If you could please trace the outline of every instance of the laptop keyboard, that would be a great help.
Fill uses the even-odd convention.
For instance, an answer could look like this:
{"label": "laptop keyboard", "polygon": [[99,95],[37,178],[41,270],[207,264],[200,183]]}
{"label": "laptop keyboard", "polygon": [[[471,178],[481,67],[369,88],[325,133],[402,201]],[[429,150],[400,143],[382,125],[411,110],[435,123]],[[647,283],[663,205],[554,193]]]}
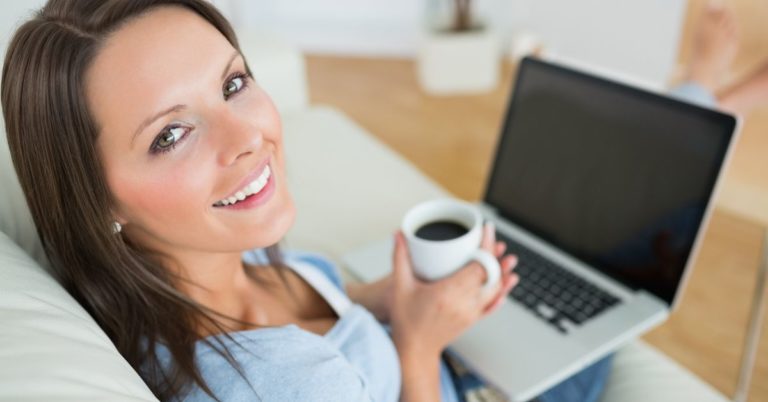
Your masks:
{"label": "laptop keyboard", "polygon": [[518,263],[514,271],[520,276],[520,282],[511,293],[510,297],[561,332],[566,333],[600,314],[621,301],[617,298],[569,271],[533,252],[522,245],[497,232],[497,241],[504,241],[507,245],[507,252],[518,255]]}

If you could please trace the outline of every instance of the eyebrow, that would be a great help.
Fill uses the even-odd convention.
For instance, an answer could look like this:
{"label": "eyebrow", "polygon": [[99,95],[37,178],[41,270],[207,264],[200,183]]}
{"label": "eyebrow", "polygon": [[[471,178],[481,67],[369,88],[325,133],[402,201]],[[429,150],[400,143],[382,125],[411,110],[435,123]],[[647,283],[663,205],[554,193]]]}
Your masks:
{"label": "eyebrow", "polygon": [[[132,146],[136,138],[144,129],[150,125],[155,121],[160,118],[168,114],[177,112],[186,109],[188,105],[178,104],[161,111],[151,116],[143,121],[138,127],[132,136],[131,145]],[[233,63],[240,53],[236,50],[231,56],[225,67],[221,76],[221,80],[224,80]]]}

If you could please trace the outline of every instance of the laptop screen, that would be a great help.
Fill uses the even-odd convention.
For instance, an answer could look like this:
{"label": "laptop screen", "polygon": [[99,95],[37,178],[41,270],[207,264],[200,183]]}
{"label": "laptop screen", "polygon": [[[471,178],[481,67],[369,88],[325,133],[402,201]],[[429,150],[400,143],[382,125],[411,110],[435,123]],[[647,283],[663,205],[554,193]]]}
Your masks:
{"label": "laptop screen", "polygon": [[730,116],[526,57],[521,63],[484,200],[503,217],[576,258],[635,289],[644,288],[671,305],[700,228],[733,133],[735,120]]}

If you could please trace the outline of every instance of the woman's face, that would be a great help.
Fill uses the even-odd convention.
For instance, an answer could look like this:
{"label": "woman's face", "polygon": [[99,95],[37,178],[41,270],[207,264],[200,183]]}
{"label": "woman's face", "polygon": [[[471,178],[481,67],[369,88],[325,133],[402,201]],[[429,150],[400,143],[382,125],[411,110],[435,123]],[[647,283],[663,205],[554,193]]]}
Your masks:
{"label": "woman's face", "polygon": [[[108,184],[115,198],[114,215],[124,226],[123,233],[140,242],[166,252],[235,252],[275,244],[284,236],[294,220],[295,210],[286,186],[281,122],[275,108],[268,96],[246,73],[244,60],[220,32],[197,14],[179,7],[161,7],[133,20],[111,35],[88,70],[86,78],[88,103],[99,130],[98,146],[102,157]],[[244,196],[242,201],[224,205]]]}

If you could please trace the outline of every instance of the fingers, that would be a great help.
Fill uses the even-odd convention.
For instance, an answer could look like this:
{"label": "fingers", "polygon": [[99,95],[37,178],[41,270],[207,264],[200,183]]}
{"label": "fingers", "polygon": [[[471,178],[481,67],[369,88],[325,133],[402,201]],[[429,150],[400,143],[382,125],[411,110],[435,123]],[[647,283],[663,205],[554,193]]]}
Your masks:
{"label": "fingers", "polygon": [[518,257],[515,255],[509,254],[511,255],[507,255],[500,259],[500,263],[502,270],[502,274],[511,272],[516,266],[518,262]]}
{"label": "fingers", "polygon": [[484,306],[482,315],[483,317],[490,314],[498,309],[512,290],[520,281],[520,276],[512,272],[517,264],[517,256],[513,255],[507,255],[506,257],[502,258],[501,263],[502,278],[501,279],[501,288],[491,300]]}
{"label": "fingers", "polygon": [[506,243],[505,243],[501,241],[497,241],[496,244],[494,252],[495,257],[499,258],[503,255],[506,250],[507,246]]}
{"label": "fingers", "polygon": [[511,273],[502,279],[502,287],[491,301],[486,304],[482,312],[481,316],[483,317],[488,315],[492,313],[498,309],[503,303],[505,301],[509,294],[519,282],[519,275]]}
{"label": "fingers", "polygon": [[481,248],[498,258],[501,269],[501,277],[498,284],[491,289],[481,292],[477,291],[485,282],[487,278],[486,270],[479,262],[473,261],[444,280],[439,281],[444,285],[451,287],[458,287],[457,294],[474,295],[478,315],[483,316],[496,309],[519,280],[518,275],[511,273],[518,262],[517,255],[503,255],[507,247],[504,242],[496,242],[495,224],[489,222],[483,225],[483,235],[481,243]]}
{"label": "fingers", "polygon": [[395,242],[393,254],[393,276],[396,288],[406,288],[412,286],[415,279],[411,267],[410,258],[406,243],[402,232],[398,231],[395,235]]}
{"label": "fingers", "polygon": [[[449,280],[462,285],[468,288],[477,288],[483,285],[487,279],[487,274],[485,268],[478,261],[473,261],[452,275]],[[518,260],[517,256],[509,254],[499,259],[501,271],[501,277],[498,285],[487,291],[478,294],[479,299],[481,304],[485,305],[490,300],[494,298],[499,290],[503,287],[503,283],[504,278],[508,277],[517,264]]]}
{"label": "fingers", "polygon": [[483,300],[483,306],[481,316],[484,316],[490,313],[501,305],[510,291],[516,286],[519,281],[519,276],[513,272],[518,260],[517,256],[513,255],[507,255],[500,260],[500,264],[502,273],[499,286]]}
{"label": "fingers", "polygon": [[452,275],[450,276],[451,280],[468,287],[476,288],[485,283],[487,276],[485,269],[478,261],[472,261]]}
{"label": "fingers", "polygon": [[513,255],[507,255],[499,259],[501,274],[497,285],[482,292],[480,299],[482,305],[486,305],[497,297],[499,291],[503,291],[505,284],[505,280],[509,277],[517,264],[518,260],[517,256]]}
{"label": "fingers", "polygon": [[480,244],[481,249],[485,250],[493,254],[495,250],[496,245],[495,234],[495,225],[491,222],[486,222],[483,227],[483,236]]}

